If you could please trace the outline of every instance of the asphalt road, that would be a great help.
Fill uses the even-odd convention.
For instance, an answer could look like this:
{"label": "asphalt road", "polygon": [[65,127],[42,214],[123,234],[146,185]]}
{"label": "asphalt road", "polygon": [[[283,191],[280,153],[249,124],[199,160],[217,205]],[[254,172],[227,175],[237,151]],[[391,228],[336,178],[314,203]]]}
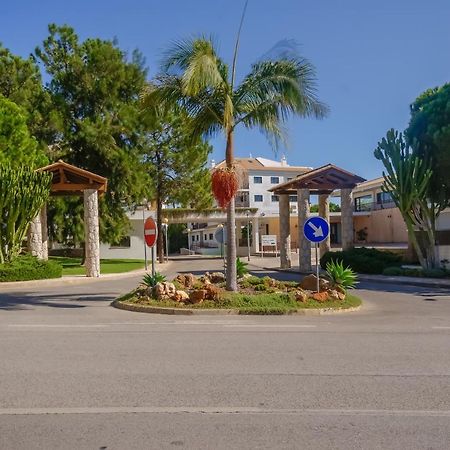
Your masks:
{"label": "asphalt road", "polygon": [[[450,449],[450,293],[443,290],[400,286],[361,285],[356,293],[364,299],[364,309],[355,313],[316,317],[286,316],[166,316],[134,313],[111,308],[108,302],[136,285],[141,276],[103,280],[52,287],[3,289],[0,295],[0,449],[344,449]],[[166,272],[211,270],[220,267],[220,260],[173,262]],[[274,276],[292,279],[296,275],[274,273]]]}

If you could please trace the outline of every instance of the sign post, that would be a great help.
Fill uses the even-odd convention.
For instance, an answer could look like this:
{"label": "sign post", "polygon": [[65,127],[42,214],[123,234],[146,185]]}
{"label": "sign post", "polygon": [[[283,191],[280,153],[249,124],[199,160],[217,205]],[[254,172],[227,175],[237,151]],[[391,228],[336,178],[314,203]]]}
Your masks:
{"label": "sign post", "polygon": [[151,248],[152,252],[152,275],[155,276],[155,246],[157,238],[157,228],[155,220],[151,217],[148,217],[144,224],[144,238],[147,246]]}
{"label": "sign post", "polygon": [[319,216],[314,216],[305,221],[303,229],[304,235],[308,241],[315,243],[316,270],[317,286],[317,292],[320,292],[319,265],[320,252],[319,249],[319,243],[323,241],[328,237],[330,229],[330,225],[326,220]]}

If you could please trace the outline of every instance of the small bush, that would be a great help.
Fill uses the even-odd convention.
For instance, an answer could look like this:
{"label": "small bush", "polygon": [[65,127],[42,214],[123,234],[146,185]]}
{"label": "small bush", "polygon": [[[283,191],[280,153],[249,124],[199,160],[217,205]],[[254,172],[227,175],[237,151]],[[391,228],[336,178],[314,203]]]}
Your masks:
{"label": "small bush", "polygon": [[57,262],[49,260],[47,261],[39,260],[35,257],[27,255],[28,256],[19,256],[10,263],[0,264],[0,282],[37,280],[42,279],[60,278],[62,275],[62,266]]}
{"label": "small bush", "polygon": [[423,276],[429,278],[443,278],[449,276],[449,272],[445,271],[447,270],[436,268],[438,269],[428,269],[422,270]]}
{"label": "small bush", "polygon": [[415,277],[438,278],[444,278],[449,276],[449,272],[445,270],[441,269],[417,269],[397,267],[389,267],[383,270],[383,275],[394,276],[406,276]]}
{"label": "small bush", "polygon": [[381,274],[386,267],[397,266],[401,263],[401,256],[391,252],[383,251],[363,247],[361,248],[354,248],[346,251],[334,252],[328,252],[323,255],[320,261],[321,266],[324,270],[330,261],[342,261],[343,265],[350,267],[354,271],[359,273],[376,274]]}
{"label": "small bush", "polygon": [[158,272],[154,272],[156,273],[153,275],[149,273],[145,274],[142,281],[146,286],[150,287],[154,287],[157,283],[161,282],[161,283],[166,281],[166,276]]}

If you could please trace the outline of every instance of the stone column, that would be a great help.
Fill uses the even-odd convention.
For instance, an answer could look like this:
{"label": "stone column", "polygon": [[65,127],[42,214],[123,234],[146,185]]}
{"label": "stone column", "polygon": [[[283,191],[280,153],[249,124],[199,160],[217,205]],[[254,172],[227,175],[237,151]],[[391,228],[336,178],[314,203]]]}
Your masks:
{"label": "stone column", "polygon": [[84,192],[84,216],[85,238],[85,248],[86,256],[85,261],[86,277],[99,277],[100,273],[100,252],[99,229],[98,204],[98,194],[96,189],[86,189]]}
{"label": "stone column", "polygon": [[308,189],[298,189],[297,193],[298,197],[298,234],[299,256],[299,269],[300,273],[309,272],[312,270],[311,263],[311,243],[305,238],[303,230],[304,224],[309,217],[310,209],[309,203],[309,199],[310,193]]}
{"label": "stone column", "polygon": [[291,267],[291,246],[290,223],[289,195],[285,194],[279,195],[279,214],[280,236],[280,267],[284,269]]}
{"label": "stone column", "polygon": [[[318,211],[320,216],[325,219],[329,224],[330,222],[329,199],[329,194],[319,194],[319,209]],[[325,240],[321,242],[319,246],[320,250],[320,256],[327,252],[330,251],[331,247],[330,238],[330,233]]]}
{"label": "stone column", "polygon": [[40,214],[41,218],[42,240],[42,259],[47,260],[48,260],[48,235],[47,216],[47,212],[46,203],[42,208]]}
{"label": "stone column", "polygon": [[259,243],[259,219],[254,217],[251,221],[252,225],[252,253],[256,254],[260,252]]}
{"label": "stone column", "polygon": [[345,189],[341,189],[341,220],[342,242],[342,249],[345,250],[352,248],[354,246],[353,229],[353,216],[352,193],[352,189],[347,188]]}
{"label": "stone column", "polygon": [[28,249],[31,254],[39,259],[44,259],[43,245],[42,226],[41,217],[41,212],[30,222],[27,234],[27,243]]}

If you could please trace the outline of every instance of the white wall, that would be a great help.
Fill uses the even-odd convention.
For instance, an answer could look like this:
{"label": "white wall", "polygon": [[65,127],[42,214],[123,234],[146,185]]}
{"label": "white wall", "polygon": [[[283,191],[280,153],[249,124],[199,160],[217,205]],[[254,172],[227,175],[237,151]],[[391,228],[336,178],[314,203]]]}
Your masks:
{"label": "white wall", "polygon": [[[130,240],[130,248],[111,248],[110,244],[106,243],[100,243],[100,257],[103,259],[144,259],[144,250],[143,227],[143,223],[142,219],[138,220],[130,220],[131,227],[129,232]],[[147,247],[147,259],[151,260],[151,249]]]}
{"label": "white wall", "polygon": [[[267,170],[261,170],[255,171],[249,170],[248,174],[249,178],[249,196],[250,208],[259,208],[259,213],[263,212],[266,214],[278,214],[279,210],[278,202],[272,201],[272,193],[267,191],[278,184],[286,182],[288,178],[294,178],[296,174],[292,172],[273,171],[269,169]],[[255,202],[254,197],[256,195],[263,195],[263,202]],[[262,177],[262,184],[254,183],[254,177]],[[279,183],[273,184],[271,182],[271,177],[279,177]],[[291,202],[291,206],[295,206],[297,202]]]}

